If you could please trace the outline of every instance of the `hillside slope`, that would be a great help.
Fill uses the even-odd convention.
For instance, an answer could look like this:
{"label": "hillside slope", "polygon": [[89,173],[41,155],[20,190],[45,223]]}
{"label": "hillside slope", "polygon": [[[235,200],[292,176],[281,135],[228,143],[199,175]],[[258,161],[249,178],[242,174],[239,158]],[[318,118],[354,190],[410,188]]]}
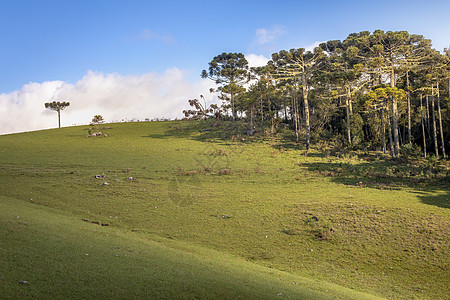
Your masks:
{"label": "hillside slope", "polygon": [[51,209],[0,196],[0,235],[2,239],[0,250],[1,279],[0,292],[2,299],[24,299],[31,298],[46,299],[134,298],[171,299],[269,299],[273,298],[310,299],[334,299],[342,297],[349,299],[377,299],[375,297],[333,285],[315,281],[259,266],[231,256],[185,243],[165,241],[152,237],[86,222]]}
{"label": "hillside slope", "polygon": [[[243,278],[259,278],[255,273],[230,275],[237,270],[256,268],[260,274],[283,271],[287,277],[309,278],[320,286],[317,291],[332,291],[325,282],[389,298],[404,299],[445,299],[449,293],[450,276],[448,270],[450,217],[448,185],[427,185],[428,181],[445,182],[445,172],[436,173],[425,165],[414,166],[385,160],[377,154],[369,160],[357,156],[332,157],[326,151],[312,150],[306,157],[300,146],[276,138],[264,140],[237,136],[224,125],[219,129],[206,123],[174,122],[105,124],[106,137],[87,138],[87,126],[0,136],[0,200],[14,199],[16,208],[31,202],[33,208],[47,207],[55,210],[56,215],[66,214],[76,228],[83,226],[108,235],[132,236],[121,245],[140,245],[139,249],[146,243],[200,253],[197,260],[183,252],[171,252],[177,261],[194,262],[185,268],[187,273],[197,270],[198,261],[214,261],[222,256],[238,258],[235,269],[222,271],[233,281],[217,289],[222,292],[237,284],[238,295],[248,284]],[[177,295],[207,297],[216,283],[204,279],[220,276],[205,268],[202,274],[190,276],[195,281],[187,290],[175,289]],[[92,238],[78,233],[68,241],[62,239],[59,244]],[[265,295],[270,298],[277,289],[263,289],[255,297]],[[190,289],[204,281],[208,284],[204,294],[201,286],[190,295]],[[426,180],[415,184],[415,177],[400,177],[417,173]],[[261,281],[271,280],[263,277],[255,285],[255,290],[260,290]],[[147,258],[151,261],[164,261],[160,256]],[[26,248],[26,244],[17,244],[10,248]],[[143,256],[148,255],[144,250],[133,250]],[[98,261],[99,266],[113,263],[108,261]],[[160,283],[164,287],[167,278],[165,274]],[[35,241],[28,236],[21,241]],[[76,243],[72,248],[81,249]],[[36,241],[44,239],[44,233]]]}

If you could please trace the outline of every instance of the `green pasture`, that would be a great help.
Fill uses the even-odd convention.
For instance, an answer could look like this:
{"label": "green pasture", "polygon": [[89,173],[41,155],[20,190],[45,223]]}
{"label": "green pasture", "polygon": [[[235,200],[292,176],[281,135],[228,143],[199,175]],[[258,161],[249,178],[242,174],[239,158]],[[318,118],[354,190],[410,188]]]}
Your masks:
{"label": "green pasture", "polygon": [[10,298],[111,298],[222,298],[361,299],[375,297],[395,299],[446,299],[450,293],[449,255],[450,203],[449,166],[447,162],[416,159],[390,160],[380,153],[336,153],[325,143],[317,143],[309,153],[292,142],[288,133],[266,138],[246,136],[228,126],[211,127],[209,123],[175,122],[110,123],[102,131],[107,137],[87,138],[88,126],[84,126],[0,136],[0,294]]}

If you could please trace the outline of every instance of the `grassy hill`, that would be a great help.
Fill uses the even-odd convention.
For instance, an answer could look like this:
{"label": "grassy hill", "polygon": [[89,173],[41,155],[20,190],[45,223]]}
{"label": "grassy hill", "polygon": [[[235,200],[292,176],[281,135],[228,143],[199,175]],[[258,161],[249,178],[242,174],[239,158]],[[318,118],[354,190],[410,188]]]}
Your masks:
{"label": "grassy hill", "polygon": [[217,129],[205,123],[175,122],[111,124],[103,131],[108,137],[86,138],[87,126],[0,136],[0,294],[10,298],[51,298],[133,297],[174,298],[332,298],[369,299],[376,296],[399,299],[445,299],[449,293],[449,269],[450,189],[448,183],[448,164],[416,160],[410,163],[387,160],[380,154],[334,156],[321,144],[306,156],[301,147],[276,138],[265,140],[238,137],[225,128]]}

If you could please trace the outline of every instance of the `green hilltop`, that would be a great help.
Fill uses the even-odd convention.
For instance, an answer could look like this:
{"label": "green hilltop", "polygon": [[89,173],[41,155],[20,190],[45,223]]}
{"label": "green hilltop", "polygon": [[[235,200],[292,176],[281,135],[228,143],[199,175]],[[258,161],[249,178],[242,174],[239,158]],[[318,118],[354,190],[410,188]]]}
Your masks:
{"label": "green hilltop", "polygon": [[280,298],[309,299],[445,299],[450,294],[448,269],[450,216],[448,162],[417,158],[393,160],[378,152],[334,152],[326,142],[314,144],[308,153],[292,140],[292,133],[282,131],[270,137],[246,136],[226,122],[214,127],[209,121],[173,121],[107,124],[102,131],[107,136],[87,137],[87,126],[65,128],[0,136],[0,296],[7,299],[28,298],[65,298],[263,299]]}

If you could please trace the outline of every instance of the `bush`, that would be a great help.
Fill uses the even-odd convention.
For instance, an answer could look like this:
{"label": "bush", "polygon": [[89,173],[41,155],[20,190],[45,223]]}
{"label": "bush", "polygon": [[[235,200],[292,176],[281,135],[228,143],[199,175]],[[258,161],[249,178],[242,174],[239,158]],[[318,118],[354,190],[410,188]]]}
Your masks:
{"label": "bush", "polygon": [[401,158],[406,158],[416,157],[420,157],[422,154],[421,150],[419,146],[415,144],[406,144],[401,146],[400,153]]}

